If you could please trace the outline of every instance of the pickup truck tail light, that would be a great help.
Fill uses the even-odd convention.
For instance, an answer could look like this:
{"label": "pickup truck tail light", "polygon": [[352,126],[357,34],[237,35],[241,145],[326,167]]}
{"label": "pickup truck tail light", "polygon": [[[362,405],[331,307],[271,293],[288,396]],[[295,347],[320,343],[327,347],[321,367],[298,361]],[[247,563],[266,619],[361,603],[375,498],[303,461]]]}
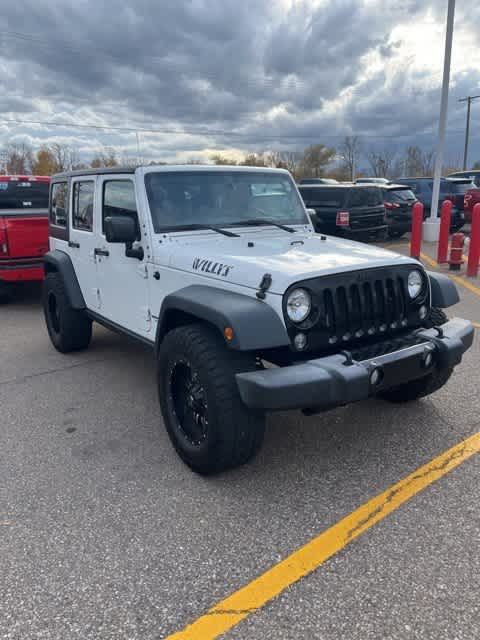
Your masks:
{"label": "pickup truck tail light", "polygon": [[396,209],[400,208],[400,204],[396,203],[388,202],[384,202],[384,204],[385,208],[389,210]]}
{"label": "pickup truck tail light", "polygon": [[7,229],[4,221],[0,219],[0,257],[8,256],[8,242]]}
{"label": "pickup truck tail light", "polygon": [[349,226],[350,221],[349,220],[349,215],[350,215],[348,211],[341,211],[337,213],[336,220],[336,225],[339,226]]}

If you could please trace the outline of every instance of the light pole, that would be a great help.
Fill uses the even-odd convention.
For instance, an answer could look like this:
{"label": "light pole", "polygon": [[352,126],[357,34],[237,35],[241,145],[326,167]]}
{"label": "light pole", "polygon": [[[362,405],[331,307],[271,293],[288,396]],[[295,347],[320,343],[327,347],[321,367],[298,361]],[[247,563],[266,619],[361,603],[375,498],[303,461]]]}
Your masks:
{"label": "light pole", "polygon": [[441,102],[437,144],[436,149],[436,154],[430,216],[424,223],[423,235],[426,242],[436,242],[439,236],[438,205],[440,190],[440,181],[443,163],[443,154],[448,105],[449,82],[454,20],[455,4],[455,0],[448,0],[448,4],[445,47]]}
{"label": "light pole", "polygon": [[464,151],[463,166],[463,170],[467,170],[468,147],[469,141],[470,119],[471,102],[475,100],[480,98],[480,94],[475,96],[468,96],[459,100],[459,102],[467,102],[467,114],[466,125],[465,142]]}

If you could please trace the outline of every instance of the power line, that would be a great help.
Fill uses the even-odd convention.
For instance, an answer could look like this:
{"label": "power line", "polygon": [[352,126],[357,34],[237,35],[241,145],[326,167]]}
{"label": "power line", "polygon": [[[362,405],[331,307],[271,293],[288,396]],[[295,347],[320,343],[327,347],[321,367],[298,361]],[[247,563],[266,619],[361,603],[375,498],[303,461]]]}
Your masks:
{"label": "power line", "polygon": [[466,170],[467,166],[468,150],[469,139],[470,125],[470,119],[471,103],[475,100],[480,98],[480,94],[475,96],[468,96],[464,98],[459,99],[459,102],[467,102],[467,112],[466,123],[465,140],[464,151],[463,166],[463,170]]}
{"label": "power line", "polygon": [[[125,133],[142,133],[165,134],[195,136],[214,136],[225,137],[254,138],[262,140],[303,139],[327,138],[331,139],[342,138],[349,134],[298,133],[286,134],[260,134],[256,132],[240,132],[228,130],[202,129],[204,130],[161,128],[146,128],[142,126],[134,127],[124,127],[108,125],[103,125],[72,123],[53,121],[45,121],[25,119],[5,119],[1,118],[0,123],[11,124],[30,124],[48,127],[56,127],[117,131]],[[375,134],[360,134],[360,138],[375,139],[398,139],[432,135],[432,131],[419,132],[400,134],[379,135]],[[449,134],[458,133],[463,130],[449,130]]]}

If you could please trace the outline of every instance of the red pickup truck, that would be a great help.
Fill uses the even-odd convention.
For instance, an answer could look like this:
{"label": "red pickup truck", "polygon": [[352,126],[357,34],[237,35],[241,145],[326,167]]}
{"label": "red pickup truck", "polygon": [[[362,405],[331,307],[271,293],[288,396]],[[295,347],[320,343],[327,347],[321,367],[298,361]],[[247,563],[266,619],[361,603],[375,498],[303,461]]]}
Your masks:
{"label": "red pickup truck", "polygon": [[43,274],[42,256],[48,251],[48,206],[50,178],[46,176],[18,176],[0,175],[0,301],[8,299],[14,284],[21,281],[42,280]]}

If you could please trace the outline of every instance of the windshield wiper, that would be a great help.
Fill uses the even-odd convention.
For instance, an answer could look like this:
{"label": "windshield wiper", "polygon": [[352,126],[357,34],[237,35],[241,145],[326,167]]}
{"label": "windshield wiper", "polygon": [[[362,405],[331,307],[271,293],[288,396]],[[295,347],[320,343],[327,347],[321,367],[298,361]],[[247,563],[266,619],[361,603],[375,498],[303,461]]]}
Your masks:
{"label": "windshield wiper", "polygon": [[191,223],[193,224],[183,225],[174,228],[175,231],[198,230],[206,229],[211,230],[228,237],[240,237],[239,234],[234,233],[221,228],[217,226],[199,223]]}
{"label": "windshield wiper", "polygon": [[[297,229],[293,229],[291,226],[284,225],[273,220],[266,218],[256,218],[254,219],[250,219],[243,221],[238,221],[238,226],[258,226],[269,225],[277,227],[281,229],[290,233],[295,233]],[[237,223],[231,223],[231,226],[237,226]]]}

